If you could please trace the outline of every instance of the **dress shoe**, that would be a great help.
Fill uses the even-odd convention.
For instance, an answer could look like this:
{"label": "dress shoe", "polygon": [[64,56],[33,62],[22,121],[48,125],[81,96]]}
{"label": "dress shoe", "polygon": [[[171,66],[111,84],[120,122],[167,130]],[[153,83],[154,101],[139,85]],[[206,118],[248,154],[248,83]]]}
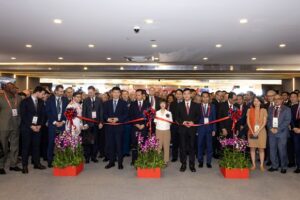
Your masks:
{"label": "dress shoe", "polygon": [[53,167],[52,163],[49,163],[48,166],[48,168],[53,168]]}
{"label": "dress shoe", "polygon": [[288,168],[292,168],[295,167],[295,163],[289,163],[288,166]]}
{"label": "dress shoe", "polygon": [[207,168],[212,168],[212,165],[208,163],[206,164]]}
{"label": "dress shoe", "polygon": [[300,173],[300,168],[295,168],[297,169],[293,172],[296,173],[298,173],[296,174]]}
{"label": "dress shoe", "polygon": [[46,169],[46,167],[40,164],[36,165],[34,165],[34,169],[37,169],[42,170]]}
{"label": "dress shoe", "polygon": [[269,162],[266,162],[266,166],[271,166],[271,161],[267,161]]}
{"label": "dress shoe", "polygon": [[278,169],[272,168],[272,167],[267,170],[270,172],[278,171]]}
{"label": "dress shoe", "polygon": [[24,174],[28,174],[28,167],[27,166],[23,166],[22,173]]}
{"label": "dress shoe", "polygon": [[110,163],[104,167],[106,168],[104,169],[109,169],[115,166],[115,164],[114,163]]}
{"label": "dress shoe", "polygon": [[6,174],[6,171],[4,169],[0,169],[0,174],[2,175]]}
{"label": "dress shoe", "polygon": [[109,159],[105,157],[103,160],[103,162],[108,162],[109,160]]}
{"label": "dress shoe", "polygon": [[17,166],[15,167],[10,167],[9,170],[11,171],[15,171],[18,172],[23,170]]}
{"label": "dress shoe", "polygon": [[203,162],[199,162],[198,166],[199,168],[203,168]]}
{"label": "dress shoe", "polygon": [[176,158],[174,158],[170,161],[173,162],[177,162],[178,159]]}
{"label": "dress shoe", "polygon": [[98,160],[96,158],[92,158],[91,161],[95,163],[98,163]]}
{"label": "dress shoe", "polygon": [[281,171],[279,171],[283,174],[286,174],[287,170],[285,169],[281,169]]}
{"label": "dress shoe", "polygon": [[182,164],[180,170],[180,172],[184,172],[186,169],[186,164]]}
{"label": "dress shoe", "polygon": [[194,165],[190,165],[189,167],[191,172],[196,172],[195,166]]}
{"label": "dress shoe", "polygon": [[124,169],[123,165],[121,164],[119,164],[118,167],[119,171],[120,170]]}

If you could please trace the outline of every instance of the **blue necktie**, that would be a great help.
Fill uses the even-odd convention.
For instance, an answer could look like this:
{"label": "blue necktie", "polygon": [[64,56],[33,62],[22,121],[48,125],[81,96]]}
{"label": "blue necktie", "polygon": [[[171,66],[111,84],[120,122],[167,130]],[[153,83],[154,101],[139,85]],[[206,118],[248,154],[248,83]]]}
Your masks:
{"label": "blue necktie", "polygon": [[113,112],[115,113],[117,105],[117,101],[114,101],[113,106]]}

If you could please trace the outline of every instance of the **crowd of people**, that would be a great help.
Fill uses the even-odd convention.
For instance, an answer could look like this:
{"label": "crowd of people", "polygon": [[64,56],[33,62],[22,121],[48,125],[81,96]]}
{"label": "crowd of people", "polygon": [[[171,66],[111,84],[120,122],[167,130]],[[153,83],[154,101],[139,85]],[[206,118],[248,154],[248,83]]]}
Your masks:
{"label": "crowd of people", "polygon": [[[155,109],[157,118],[153,120],[153,127],[150,131],[159,139],[159,150],[163,152],[164,161],[167,166],[169,162],[175,162],[179,160],[181,164],[180,171],[185,172],[188,165],[191,172],[196,172],[196,162],[201,169],[205,163],[207,168],[212,168],[212,159],[218,159],[221,155],[221,148],[218,141],[218,137],[238,137],[248,140],[252,165],[251,169],[255,171],[257,160],[256,155],[259,155],[260,164],[259,169],[265,172],[265,165],[270,166],[268,171],[272,172],[280,170],[282,174],[286,173],[288,168],[295,168],[294,173],[300,173],[300,92],[296,91],[289,93],[270,90],[262,97],[256,95],[250,91],[244,94],[235,94],[234,92],[218,91],[211,93],[205,91],[199,92],[190,88],[167,91],[152,87],[147,90],[141,89],[130,92],[114,86],[110,91],[100,94],[94,86],[89,86],[87,93],[80,91],[74,91],[71,87],[64,89],[63,85],[57,85],[52,93],[48,88],[38,86],[32,91],[27,90],[22,92],[12,83],[6,83],[0,91],[0,156],[0,174],[6,174],[5,168],[7,159],[9,162],[9,170],[27,174],[29,162],[33,164],[34,169],[42,170],[47,168],[42,164],[41,158],[48,162],[48,169],[52,167],[55,149],[54,143],[55,137],[69,127],[68,122],[64,114],[66,108],[75,108],[78,115],[92,120],[73,119],[74,129],[71,134],[82,135],[84,154],[86,164],[91,162],[98,163],[100,158],[107,162],[106,169],[114,167],[116,162],[119,170],[123,170],[123,158],[131,156],[131,166],[138,159],[138,134],[142,134],[145,139],[149,136],[149,127],[146,121],[136,121],[130,124],[118,125],[112,125],[116,123],[123,123],[144,117],[144,111],[150,108]],[[233,120],[231,118],[215,123],[211,122],[228,116],[230,110],[239,110],[243,114],[236,124],[235,129],[232,129]],[[202,126],[192,126],[195,124],[205,124]],[[21,161],[22,167],[18,167]]]}

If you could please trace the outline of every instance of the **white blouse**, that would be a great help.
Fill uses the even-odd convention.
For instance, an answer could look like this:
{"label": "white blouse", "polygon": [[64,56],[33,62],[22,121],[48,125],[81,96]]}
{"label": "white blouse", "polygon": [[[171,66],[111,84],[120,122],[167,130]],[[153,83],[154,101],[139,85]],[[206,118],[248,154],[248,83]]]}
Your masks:
{"label": "white blouse", "polygon": [[[156,124],[156,129],[159,130],[170,130],[171,123],[163,121],[158,119],[154,119],[154,121]],[[172,113],[170,111],[166,110],[163,113],[161,110],[157,110],[159,111],[156,111],[156,116],[160,118],[165,119],[169,121],[173,121],[172,117]]]}

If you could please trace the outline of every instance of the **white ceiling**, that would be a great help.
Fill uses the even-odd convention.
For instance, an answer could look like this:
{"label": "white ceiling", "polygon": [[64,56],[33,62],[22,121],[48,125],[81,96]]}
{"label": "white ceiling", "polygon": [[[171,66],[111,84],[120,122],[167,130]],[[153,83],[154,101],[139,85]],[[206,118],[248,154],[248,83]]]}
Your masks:
{"label": "white ceiling", "polygon": [[[177,64],[244,64],[300,64],[300,0],[294,0],[159,0],[25,0],[0,0],[0,62],[33,62],[37,61],[48,62],[56,62],[58,57],[62,56],[66,62],[99,62],[106,61],[106,57],[111,57],[113,62],[124,62],[124,56],[159,56],[161,62],[165,62]],[[142,28],[139,34],[134,34],[133,29],[136,24]],[[54,24],[52,20],[56,18],[63,19],[63,24]],[[238,22],[242,18],[247,18],[249,22],[243,25]],[[153,19],[154,24],[147,24],[143,21],[148,18]],[[151,48],[151,39],[156,40],[157,48]],[[285,43],[287,47],[282,49],[277,46],[281,43]],[[223,46],[220,50],[214,46],[220,42]],[[25,48],[26,43],[34,45],[31,49]],[[92,49],[87,46],[91,43],[97,46]],[[208,61],[203,61],[202,57],[208,57]],[[257,61],[252,61],[251,57],[256,57]],[[11,57],[16,57],[16,60],[11,60]]]}

